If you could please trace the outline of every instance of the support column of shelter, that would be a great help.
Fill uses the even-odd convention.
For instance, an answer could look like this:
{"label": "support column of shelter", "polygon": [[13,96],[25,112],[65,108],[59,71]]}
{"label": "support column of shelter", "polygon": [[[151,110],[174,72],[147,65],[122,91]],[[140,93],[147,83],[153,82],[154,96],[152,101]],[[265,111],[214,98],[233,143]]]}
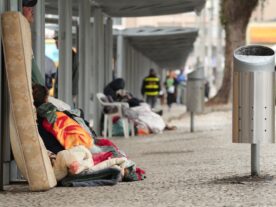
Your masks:
{"label": "support column of shelter", "polygon": [[[123,65],[123,69],[122,71],[118,70],[118,71],[123,73],[120,77],[124,78],[126,83],[126,89],[130,91],[133,95],[137,97],[141,97],[141,88],[143,79],[147,76],[150,68],[153,68],[158,72],[159,67],[150,59],[140,52],[133,48],[133,46],[126,40],[128,39],[124,39],[123,47],[120,39],[118,36],[117,53],[121,53],[122,60],[117,60],[118,64],[117,64],[117,68],[121,67],[119,66],[118,65]],[[120,59],[120,55],[116,55],[118,56],[116,57]],[[120,46],[121,44],[121,48],[119,48]]]}
{"label": "support column of shelter", "polygon": [[137,81],[139,85],[139,90],[136,92],[139,94],[141,94],[141,86],[142,82],[145,77],[144,74],[144,72],[145,68],[144,70],[143,65],[140,58],[140,53],[136,50],[134,48],[134,57],[136,61],[135,62],[135,66],[136,70],[140,71],[139,72],[139,74],[137,80]]}
{"label": "support column of shelter", "polygon": [[24,0],[17,0],[18,6],[18,11],[22,11],[23,7],[22,9],[22,1]]}
{"label": "support column of shelter", "polygon": [[[137,80],[135,81],[139,82],[139,78],[140,80],[142,75],[141,67],[139,65],[139,61],[137,57],[137,51],[135,51],[134,48],[132,53],[133,59],[133,65],[135,72],[136,70],[136,74]],[[137,88],[134,93],[136,93],[137,96],[141,97],[141,93],[140,90],[141,86]]]}
{"label": "support column of shelter", "polygon": [[131,73],[130,60],[131,62],[130,57],[131,59],[130,52],[131,48],[128,42],[126,40],[125,45],[125,54],[123,60],[124,64],[123,62],[125,69],[124,75],[123,77],[125,81],[125,89],[129,91],[132,91],[131,85],[132,87],[133,83],[131,79],[131,75],[132,75]]}
{"label": "support column of shelter", "polygon": [[131,93],[135,93],[135,88],[137,88],[138,77],[136,76],[135,75],[135,69],[136,68],[132,67],[133,61],[133,50],[129,45],[128,50],[128,65],[127,69],[129,70],[130,88],[129,89]]}
{"label": "support column of shelter", "polygon": [[[141,54],[137,51],[135,49],[135,53],[136,65],[137,70],[139,70],[139,76],[138,80],[141,84],[143,80],[146,76],[144,74],[145,72],[144,71],[146,70],[143,65],[143,63],[141,59]],[[145,96],[144,99],[145,101]]]}
{"label": "support column of shelter", "polygon": [[91,92],[90,88],[92,72],[91,73],[92,67],[91,68],[92,63],[91,56],[92,58],[91,31],[91,25],[90,21],[91,13],[90,1],[88,0],[82,0],[84,1],[79,1],[79,12],[80,16],[79,23],[79,52],[78,50],[79,56],[79,81],[78,102],[78,106],[83,109],[84,113],[86,119],[90,118],[89,117],[90,96]]}
{"label": "support column of shelter", "polygon": [[120,33],[117,37],[117,59],[116,72],[116,76],[119,77],[123,78],[125,74],[124,73],[125,66],[124,64],[125,48],[124,36],[121,34]]}
{"label": "support column of shelter", "polygon": [[73,101],[72,98],[72,0],[59,0],[58,2],[59,24],[58,43],[59,41],[59,58],[58,81],[58,96],[59,98],[67,103],[72,106]]}
{"label": "support column of shelter", "polygon": [[135,58],[135,51],[131,45],[126,41],[125,44],[125,53],[124,62],[126,70],[125,71],[126,90],[130,91],[133,95],[137,97],[137,82],[139,77],[136,69]]}
{"label": "support column of shelter", "polygon": [[[136,67],[135,63],[135,59],[134,57],[135,53],[134,49],[131,49],[130,53],[131,59],[130,58],[131,63],[130,61],[130,66],[133,70],[133,76],[134,84],[137,84],[139,77],[139,69],[140,68]],[[138,88],[134,87],[133,86],[133,90],[131,91],[136,97],[140,97],[140,91],[139,93],[140,85]]]}
{"label": "support column of shelter", "polygon": [[[1,134],[0,141],[0,190],[3,190],[5,185],[9,184],[11,176],[10,177],[11,171],[10,167],[11,159],[11,149],[9,129],[9,116],[10,110],[9,95],[6,76],[5,71],[5,65],[2,58],[3,57],[2,48],[0,48],[0,53],[1,57],[0,64],[1,69],[0,76],[0,85],[1,83],[0,98],[1,102],[0,105],[1,123],[0,130]],[[2,13],[6,11],[21,11],[22,7],[22,1],[20,0],[12,0],[14,1],[6,0],[0,0],[0,13]],[[0,24],[0,28],[1,30],[1,26]],[[1,32],[0,30],[0,34],[1,36]],[[0,40],[1,42],[1,37]]]}
{"label": "support column of shelter", "polygon": [[95,8],[93,12],[94,17],[93,36],[93,45],[92,43],[93,51],[93,81],[95,82],[95,86],[93,96],[94,107],[93,114],[93,118],[94,128],[99,134],[100,130],[100,123],[101,109],[98,100],[97,102],[96,94],[100,92],[103,92],[104,86],[105,75],[104,54],[104,16],[100,8]]}
{"label": "support column of shelter", "polygon": [[33,47],[35,59],[43,76],[44,76],[45,72],[45,0],[38,0],[35,9],[35,18],[34,25],[32,29]]}
{"label": "support column of shelter", "polygon": [[105,32],[105,53],[104,55],[105,59],[104,64],[105,62],[105,78],[104,85],[107,85],[112,79],[112,71],[113,51],[113,23],[112,18],[108,17],[107,19],[106,17],[105,29],[104,34]]}
{"label": "support column of shelter", "polygon": [[8,1],[7,1],[6,5],[7,7],[6,6],[7,10],[5,11],[20,11],[22,8],[22,0],[10,0]]}
{"label": "support column of shelter", "polygon": [[[0,62],[0,68],[1,66],[0,75],[0,83],[1,87],[0,94],[0,113],[1,117],[0,122],[0,134],[1,132],[0,139],[0,191],[4,190],[4,175],[3,170],[4,166],[4,144],[5,134],[4,132],[5,128],[4,123],[5,125],[6,118],[4,115],[4,100],[8,97],[4,97],[4,75],[5,77],[4,68],[4,64],[2,61],[3,54],[2,47],[0,49],[0,57],[1,55]],[[0,0],[0,14],[4,12],[6,8],[6,0]],[[2,45],[1,41],[2,39],[1,34],[2,36],[1,25],[1,21],[0,24],[0,42]]]}

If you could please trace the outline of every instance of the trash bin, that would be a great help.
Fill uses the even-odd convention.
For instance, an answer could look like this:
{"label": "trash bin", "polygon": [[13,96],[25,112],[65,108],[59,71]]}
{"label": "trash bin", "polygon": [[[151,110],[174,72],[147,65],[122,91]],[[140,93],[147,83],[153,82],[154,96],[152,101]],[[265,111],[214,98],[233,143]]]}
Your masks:
{"label": "trash bin", "polygon": [[233,86],[233,118],[232,116],[233,126],[232,141],[235,143],[249,143],[253,144],[264,143],[275,143],[274,133],[275,134],[274,126],[275,127],[274,101],[275,77],[274,73],[275,59],[275,55],[273,50],[267,47],[254,45],[239,48],[234,51],[234,63]]}
{"label": "trash bin", "polygon": [[200,113],[203,112],[204,108],[204,70],[203,66],[201,66],[196,69],[196,70],[189,74],[188,73],[187,90],[187,101],[186,99],[187,105],[187,110],[190,112]]}
{"label": "trash bin", "polygon": [[181,90],[182,88],[181,93],[181,97],[180,102],[181,104],[186,105],[187,103],[187,99],[186,101],[187,97],[187,86],[185,82],[182,86],[181,84]]}

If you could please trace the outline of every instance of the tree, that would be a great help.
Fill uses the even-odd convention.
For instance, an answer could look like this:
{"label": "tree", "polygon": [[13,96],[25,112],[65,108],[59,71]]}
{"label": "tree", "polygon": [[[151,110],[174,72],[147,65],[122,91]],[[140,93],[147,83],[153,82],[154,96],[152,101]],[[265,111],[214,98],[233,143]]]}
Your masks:
{"label": "tree", "polygon": [[225,39],[225,66],[223,80],[222,85],[218,92],[214,97],[209,100],[207,104],[211,105],[214,104],[225,104],[229,102],[232,83],[233,63],[232,59],[234,50],[239,47],[245,45],[246,33],[247,26],[249,22],[252,13],[258,4],[259,2],[263,2],[265,0],[221,0],[221,23],[224,27],[226,36]]}

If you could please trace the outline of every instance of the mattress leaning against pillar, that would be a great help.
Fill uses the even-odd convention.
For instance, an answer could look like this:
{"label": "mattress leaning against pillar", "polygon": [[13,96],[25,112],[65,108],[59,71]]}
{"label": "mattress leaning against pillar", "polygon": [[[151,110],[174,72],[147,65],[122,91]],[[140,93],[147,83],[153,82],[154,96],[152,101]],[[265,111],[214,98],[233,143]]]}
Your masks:
{"label": "mattress leaning against pillar", "polygon": [[13,153],[17,164],[21,172],[28,182],[31,191],[37,191],[48,190],[56,185],[56,181],[53,170],[44,145],[39,135],[37,128],[35,111],[33,103],[31,84],[31,61],[32,57],[31,34],[30,26],[27,20],[18,12],[7,12],[2,14],[1,18],[2,22],[2,33],[6,72],[10,97],[10,136]]}

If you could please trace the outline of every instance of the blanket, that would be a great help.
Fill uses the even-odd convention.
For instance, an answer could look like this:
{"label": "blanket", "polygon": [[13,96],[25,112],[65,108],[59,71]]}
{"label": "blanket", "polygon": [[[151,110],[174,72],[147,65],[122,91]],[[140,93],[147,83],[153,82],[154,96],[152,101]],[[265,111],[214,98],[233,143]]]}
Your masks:
{"label": "blanket", "polygon": [[62,112],[56,111],[56,117],[57,115],[56,121],[52,124],[46,119],[44,119],[42,124],[45,129],[49,132],[55,136],[55,137],[59,142],[65,149],[69,149],[75,146],[82,145],[88,148],[92,148],[93,140],[89,133],[75,121]]}

